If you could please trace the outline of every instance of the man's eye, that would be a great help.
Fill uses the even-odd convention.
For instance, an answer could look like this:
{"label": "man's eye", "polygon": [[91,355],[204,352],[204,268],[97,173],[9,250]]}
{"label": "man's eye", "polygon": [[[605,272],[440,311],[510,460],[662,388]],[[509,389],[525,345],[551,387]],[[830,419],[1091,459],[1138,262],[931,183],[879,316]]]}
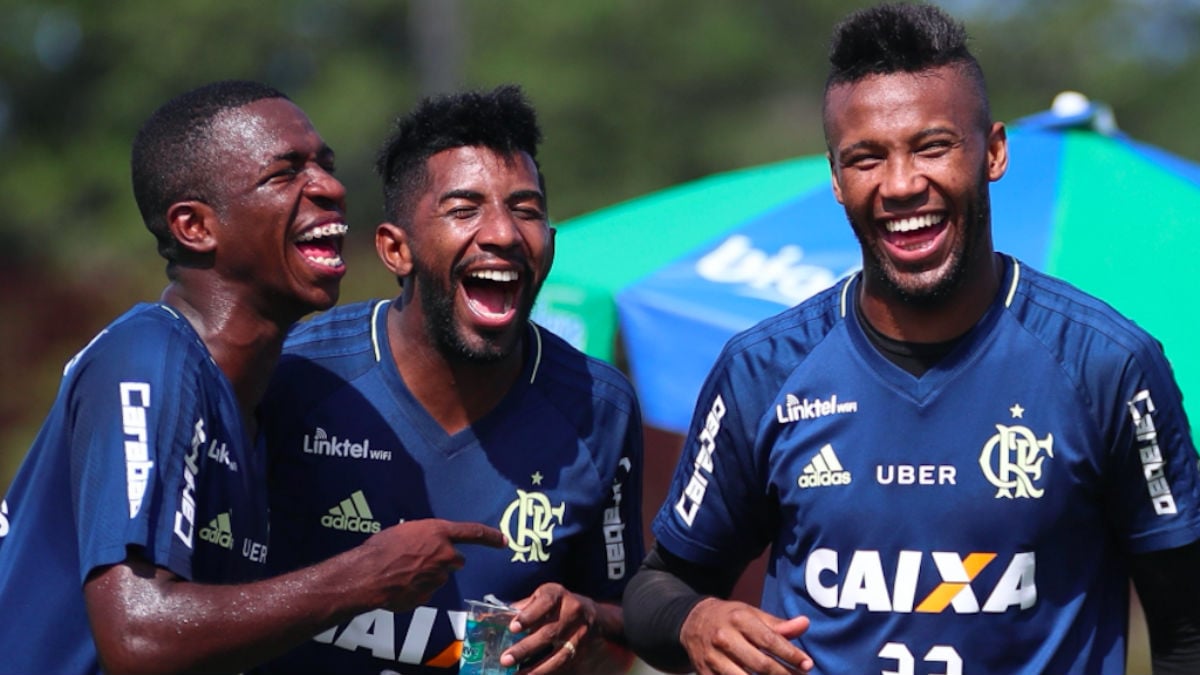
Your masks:
{"label": "man's eye", "polygon": [[875,167],[882,161],[881,157],[874,155],[864,154],[862,155],[855,155],[848,158],[846,162],[846,166],[862,170],[867,170]]}
{"label": "man's eye", "polygon": [[923,145],[918,148],[918,153],[925,156],[939,156],[949,151],[952,146],[950,142],[946,141],[935,141]]}
{"label": "man's eye", "polygon": [[540,209],[531,207],[527,208],[517,208],[513,210],[517,215],[523,219],[530,220],[540,220],[544,219],[544,215]]}

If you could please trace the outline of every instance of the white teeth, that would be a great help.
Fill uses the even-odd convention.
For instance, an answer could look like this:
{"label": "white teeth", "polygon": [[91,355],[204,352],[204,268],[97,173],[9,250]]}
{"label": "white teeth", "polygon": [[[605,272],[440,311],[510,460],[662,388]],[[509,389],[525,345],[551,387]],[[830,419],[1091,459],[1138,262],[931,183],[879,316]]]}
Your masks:
{"label": "white teeth", "polygon": [[519,273],[514,270],[480,270],[474,272],[469,275],[473,278],[498,282],[512,282],[517,281],[519,277]]}
{"label": "white teeth", "polygon": [[928,214],[924,215],[901,219],[886,221],[886,229],[890,232],[909,232],[931,226],[941,221],[942,216],[937,214]]}
{"label": "white teeth", "polygon": [[343,266],[344,262],[341,256],[328,257],[310,256],[307,259],[317,264],[329,267],[338,267]]}
{"label": "white teeth", "polygon": [[326,225],[317,227],[307,231],[297,238],[297,242],[307,242],[326,237],[339,236],[345,235],[348,231],[348,226],[343,223],[331,223]]}

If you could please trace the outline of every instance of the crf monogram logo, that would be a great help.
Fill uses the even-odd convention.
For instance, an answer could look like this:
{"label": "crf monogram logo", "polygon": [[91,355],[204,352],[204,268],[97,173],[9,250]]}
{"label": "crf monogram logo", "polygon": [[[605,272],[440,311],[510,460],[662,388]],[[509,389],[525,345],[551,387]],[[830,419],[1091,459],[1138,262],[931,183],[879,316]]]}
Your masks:
{"label": "crf monogram logo", "polygon": [[1048,457],[1053,457],[1053,435],[1048,433],[1044,439],[1039,440],[1028,427],[1018,425],[1008,426],[996,424],[997,434],[991,437],[984,447],[979,460],[983,472],[988,481],[998,488],[995,498],[1040,498],[1045,491],[1035,486],[1035,482],[1042,478],[1042,462]]}
{"label": "crf monogram logo", "polygon": [[565,504],[561,503],[554,508],[545,494],[538,492],[528,492],[518,489],[517,493],[518,497],[508,506],[502,518],[501,529],[509,543],[509,548],[514,551],[513,562],[546,562],[550,556],[548,548],[553,542],[553,532],[555,525],[563,522]]}

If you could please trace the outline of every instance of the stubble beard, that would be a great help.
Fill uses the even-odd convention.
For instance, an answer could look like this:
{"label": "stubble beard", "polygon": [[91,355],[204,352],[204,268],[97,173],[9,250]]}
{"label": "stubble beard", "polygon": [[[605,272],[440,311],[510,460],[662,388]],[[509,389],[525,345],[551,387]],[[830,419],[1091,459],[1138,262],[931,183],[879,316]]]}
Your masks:
{"label": "stubble beard", "polygon": [[990,225],[990,198],[986,176],[980,178],[974,201],[967,206],[963,222],[967,227],[961,245],[952,250],[949,258],[941,267],[913,274],[899,271],[883,252],[879,244],[868,241],[851,219],[852,228],[864,252],[864,274],[868,275],[889,295],[902,303],[923,308],[935,307],[954,295],[963,285],[968,273],[968,263],[977,257]]}

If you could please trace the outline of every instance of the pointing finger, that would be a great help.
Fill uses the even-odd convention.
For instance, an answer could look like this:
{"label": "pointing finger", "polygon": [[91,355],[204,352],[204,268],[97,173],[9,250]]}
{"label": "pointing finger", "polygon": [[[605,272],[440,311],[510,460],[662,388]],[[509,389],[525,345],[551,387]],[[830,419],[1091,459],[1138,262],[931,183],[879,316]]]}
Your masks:
{"label": "pointing finger", "polygon": [[487,526],[481,523],[463,522],[447,522],[449,540],[458,543],[477,544],[500,548],[505,547],[505,537],[498,529]]}

